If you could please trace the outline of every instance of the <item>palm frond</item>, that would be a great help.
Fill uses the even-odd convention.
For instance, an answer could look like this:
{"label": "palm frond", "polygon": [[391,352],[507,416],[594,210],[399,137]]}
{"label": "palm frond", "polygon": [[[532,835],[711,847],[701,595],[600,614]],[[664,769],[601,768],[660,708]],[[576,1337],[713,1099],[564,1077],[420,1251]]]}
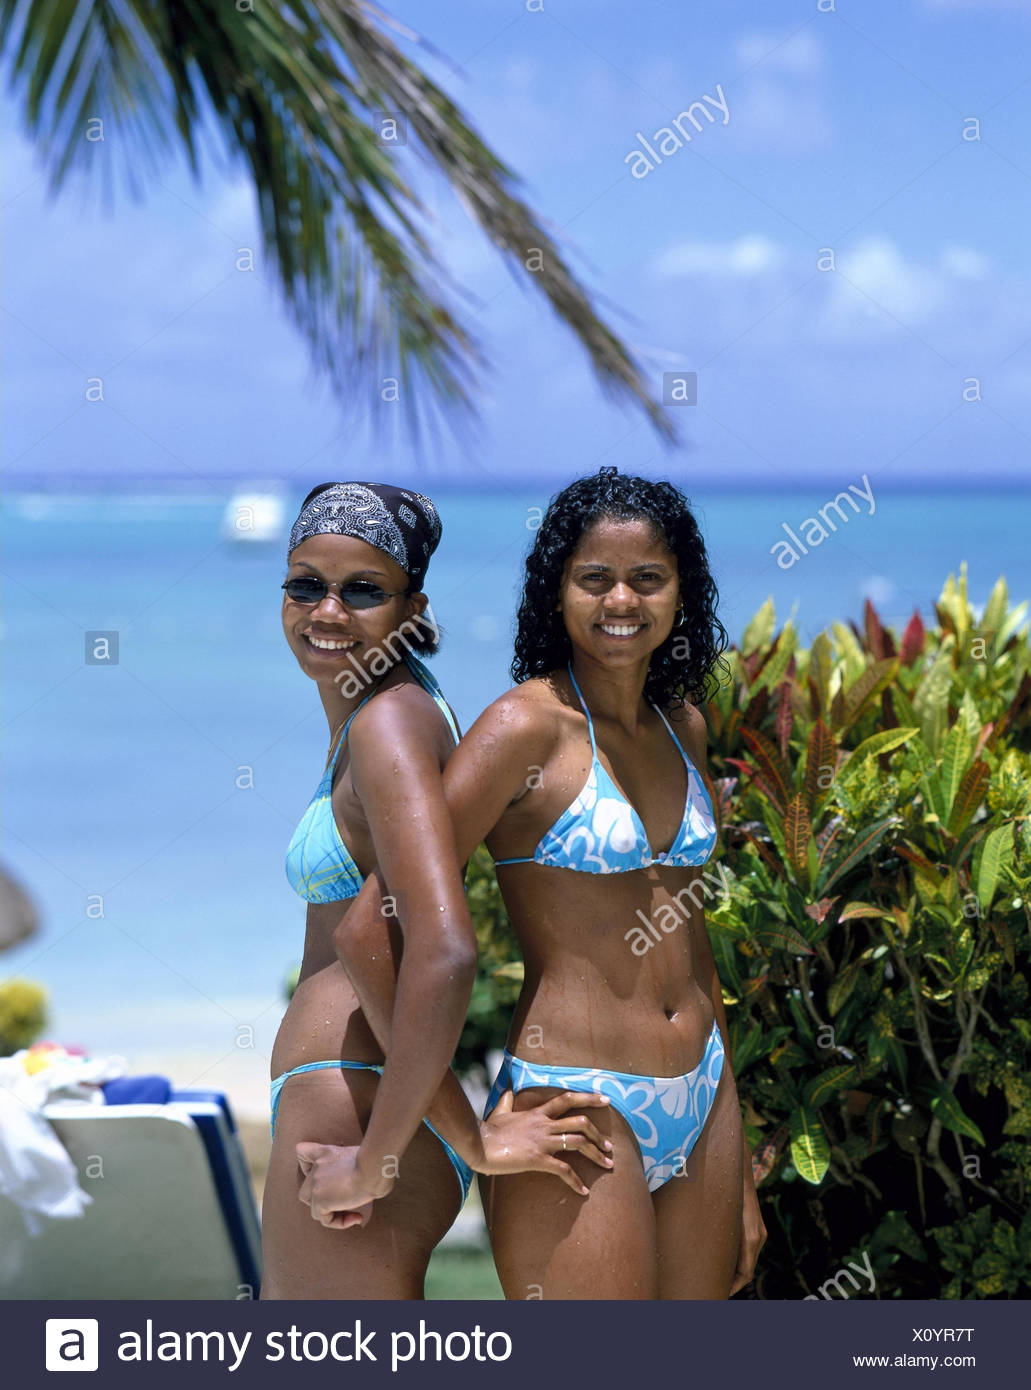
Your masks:
{"label": "palm frond", "polygon": [[[357,388],[368,392],[386,376],[398,374],[416,434],[423,405],[416,387],[425,383],[435,404],[469,412],[485,361],[479,344],[453,303],[461,291],[446,275],[430,244],[428,216],[395,150],[379,141],[372,119],[377,110],[401,113],[419,151],[439,170],[469,214],[525,284],[541,293],[584,348],[605,394],[642,409],[665,442],[677,439],[670,419],[658,404],[631,352],[606,323],[533,211],[518,194],[518,181],[442,89],[402,52],[387,30],[392,22],[363,0],[283,0],[242,6],[221,0],[0,0],[0,56],[9,66],[9,89],[23,92],[26,129],[43,152],[54,193],[74,168],[93,172],[112,148],[122,149],[131,174],[137,148],[153,162],[179,144],[197,174],[199,133],[210,107],[232,156],[245,162],[254,186],[263,243],[276,268],[289,310],[340,398],[353,405]],[[103,119],[104,141],[87,139],[88,122]],[[533,272],[525,265],[532,248],[538,252]]]}

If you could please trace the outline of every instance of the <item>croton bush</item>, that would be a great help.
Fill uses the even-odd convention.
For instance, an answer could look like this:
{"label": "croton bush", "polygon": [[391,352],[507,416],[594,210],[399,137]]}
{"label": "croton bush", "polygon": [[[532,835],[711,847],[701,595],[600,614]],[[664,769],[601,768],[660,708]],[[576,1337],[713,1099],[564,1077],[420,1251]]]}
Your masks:
{"label": "croton bush", "polygon": [[[1025,602],[1012,608],[1001,577],[979,615],[968,601],[965,566],[944,585],[929,629],[915,612],[901,635],[884,626],[868,601],[862,626],[835,622],[804,650],[790,620],[778,629],[772,600],[763,605],[727,656],[731,675],[707,707],[710,784],[721,832],[716,855],[726,887],[706,902],[706,919],[726,1002],[733,1065],[768,1235],[754,1283],[738,1297],[988,1298],[1031,1294],[1031,1008],[1029,1004],[1029,893],[1031,886],[1031,675]],[[483,848],[470,866],[469,887],[482,952],[481,969],[463,1045],[464,1061],[502,1042],[521,967]]]}

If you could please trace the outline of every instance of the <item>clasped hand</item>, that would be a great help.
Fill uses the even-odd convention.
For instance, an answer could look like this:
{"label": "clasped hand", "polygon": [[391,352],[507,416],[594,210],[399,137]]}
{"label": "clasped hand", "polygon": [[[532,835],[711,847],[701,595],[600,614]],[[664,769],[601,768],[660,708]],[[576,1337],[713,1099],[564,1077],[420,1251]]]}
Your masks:
{"label": "clasped hand", "polygon": [[[589,1192],[571,1165],[559,1155],[579,1152],[606,1171],[613,1166],[612,1145],[586,1116],[568,1111],[609,1106],[608,1098],[594,1093],[564,1092],[529,1109],[515,1111],[513,1092],[505,1091],[488,1119],[479,1124],[481,1152],[473,1165],[484,1175],[500,1175],[528,1171],[552,1172],[581,1196]],[[294,1148],[304,1178],[297,1197],[310,1206],[312,1217],[328,1228],[344,1229],[367,1224],[374,1202],[392,1191],[396,1178],[365,1172],[360,1161],[360,1148],[301,1142]]]}
{"label": "clasped hand", "polygon": [[340,1229],[365,1225],[371,1215],[373,1202],[392,1191],[395,1179],[378,1175],[374,1179],[360,1169],[358,1160],[359,1150],[357,1146],[341,1147],[301,1141],[294,1148],[304,1178],[297,1197],[310,1206],[312,1217],[326,1227]]}

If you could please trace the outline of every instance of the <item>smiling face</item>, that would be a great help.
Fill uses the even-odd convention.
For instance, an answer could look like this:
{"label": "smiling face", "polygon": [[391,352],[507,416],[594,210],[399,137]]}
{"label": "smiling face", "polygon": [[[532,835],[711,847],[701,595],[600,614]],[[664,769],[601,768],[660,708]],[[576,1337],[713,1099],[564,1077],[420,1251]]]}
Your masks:
{"label": "smiling face", "polygon": [[408,586],[408,577],[398,564],[382,551],[356,538],[331,534],[321,534],[307,538],[290,553],[287,579],[310,574],[327,582],[345,585],[352,580],[362,580],[377,585],[393,596],[377,607],[356,610],[341,602],[336,590],[329,590],[320,602],[311,605],[292,600],[284,591],[282,617],[286,639],[304,673],[319,683],[331,682],[345,672],[364,671],[378,651],[395,652],[404,641],[385,643],[405,620],[423,612],[427,596],[398,593]]}
{"label": "smiling face", "polygon": [[631,665],[647,657],[669,637],[680,602],[677,558],[647,519],[625,521],[602,517],[585,531],[564,566],[558,603],[572,645],[609,666]]}

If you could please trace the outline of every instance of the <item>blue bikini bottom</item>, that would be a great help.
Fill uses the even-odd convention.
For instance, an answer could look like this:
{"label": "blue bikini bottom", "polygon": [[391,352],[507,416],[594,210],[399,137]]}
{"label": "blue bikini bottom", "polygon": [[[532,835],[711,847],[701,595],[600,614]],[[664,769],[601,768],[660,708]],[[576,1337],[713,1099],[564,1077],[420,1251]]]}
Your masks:
{"label": "blue bikini bottom", "polygon": [[[279,1075],[271,1083],[271,1112],[270,1133],[274,1137],[275,1123],[281,1090],[288,1077],[299,1073],[328,1068],[360,1070],[370,1070],[382,1075],[383,1065],[346,1060],[330,1059],[301,1065]],[[459,1179],[463,1204],[471,1186],[473,1171],[428,1120],[422,1121],[439,1140]]]}
{"label": "blue bikini bottom", "polygon": [[503,1062],[486,1103],[484,1118],[489,1115],[506,1089],[517,1091],[540,1086],[573,1091],[589,1091],[606,1095],[630,1127],[638,1143],[648,1189],[651,1193],[662,1187],[670,1178],[684,1175],[686,1160],[703,1128],[713,1104],[724,1063],[725,1051],[718,1025],[715,1019],[701,1061],[689,1073],[671,1077],[655,1077],[597,1069],[533,1064],[505,1051]]}

